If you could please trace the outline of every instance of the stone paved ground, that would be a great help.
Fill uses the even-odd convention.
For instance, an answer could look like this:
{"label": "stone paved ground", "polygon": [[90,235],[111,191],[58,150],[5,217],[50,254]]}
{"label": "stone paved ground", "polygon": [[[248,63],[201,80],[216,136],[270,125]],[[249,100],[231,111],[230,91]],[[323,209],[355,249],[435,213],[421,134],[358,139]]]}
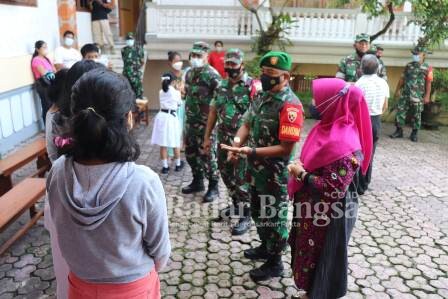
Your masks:
{"label": "stone paved ground", "polygon": [[[346,298],[448,298],[448,127],[436,132],[421,132],[421,143],[412,143],[407,139],[393,141],[385,136],[394,130],[390,125],[386,125],[377,150],[372,188],[362,197],[358,221],[351,240],[349,262],[349,292]],[[183,196],[179,190],[192,179],[188,166],[183,172],[161,176],[167,194],[170,220],[170,228],[173,251],[171,264],[160,276],[164,298],[287,298],[296,293],[289,266],[289,253],[283,258],[287,268],[284,277],[259,284],[252,283],[247,272],[258,264],[243,258],[243,250],[258,244],[255,229],[242,237],[231,237],[227,223],[218,224],[211,221],[218,208],[225,207],[227,198],[224,184],[220,185],[221,196],[219,201],[209,204],[202,204],[200,195]],[[48,234],[40,222],[23,238],[14,245],[0,260],[0,299],[13,298],[54,298],[55,285]],[[159,170],[158,149],[149,145],[150,128],[140,128],[137,132],[143,150],[139,162]],[[30,164],[15,177],[16,182],[34,168]],[[0,236],[0,243],[18,226],[15,225]],[[307,129],[312,125],[308,121]]]}

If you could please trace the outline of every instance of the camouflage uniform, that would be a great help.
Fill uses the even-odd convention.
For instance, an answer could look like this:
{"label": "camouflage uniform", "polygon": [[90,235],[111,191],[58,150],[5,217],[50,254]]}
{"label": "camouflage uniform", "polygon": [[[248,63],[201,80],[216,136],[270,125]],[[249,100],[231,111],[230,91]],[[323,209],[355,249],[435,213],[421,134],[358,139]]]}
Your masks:
{"label": "camouflage uniform", "polygon": [[[250,102],[250,91],[252,80],[245,72],[240,81],[234,85],[227,79],[221,81],[221,85],[217,90],[215,99],[211,101],[211,106],[214,106],[217,112],[217,134],[218,144],[232,144],[233,139],[238,129],[242,124],[242,116],[248,110]],[[218,148],[218,165],[221,176],[227,188],[235,206],[242,202],[249,202],[249,197],[248,192],[249,186],[245,179],[247,166],[247,162],[244,158],[239,160],[237,166],[227,160],[227,152]]]}
{"label": "camouflage uniform", "polygon": [[424,106],[424,98],[426,91],[426,84],[427,80],[432,80],[432,68],[426,63],[421,64],[418,62],[409,62],[406,66],[402,76],[404,83],[400,99],[399,99],[397,104],[396,125],[400,127],[404,126],[407,113],[411,109],[411,120],[414,130],[420,129],[421,125],[421,116]]}
{"label": "camouflage uniform", "polygon": [[357,53],[354,53],[342,59],[338,67],[338,72],[336,76],[338,78],[340,78],[348,82],[355,82],[362,76],[361,63],[361,59]]}
{"label": "camouflage uniform", "polygon": [[[277,255],[282,253],[286,246],[288,238],[287,213],[288,207],[287,182],[288,176],[287,166],[289,161],[289,157],[279,157],[271,158],[257,157],[255,158],[249,157],[248,162],[248,171],[247,178],[250,183],[251,214],[253,219],[257,226],[257,231],[261,240],[265,245],[269,254]],[[280,137],[280,113],[286,104],[291,104],[299,108],[301,114],[303,111],[302,106],[300,101],[288,85],[280,92],[273,94],[269,92],[264,92],[257,96],[244,116],[244,122],[249,125],[250,129],[248,146],[253,147],[267,147],[281,144]],[[270,207],[276,211],[275,216],[271,218],[263,218],[263,210],[266,211],[266,215],[269,216],[269,208],[262,208],[261,204],[263,197],[267,205],[274,199]],[[295,117],[302,117],[302,115],[298,115]]]}
{"label": "camouflage uniform", "polygon": [[207,124],[210,103],[215,94],[216,89],[219,85],[221,78],[217,71],[207,64],[201,68],[192,68],[186,73],[185,82],[185,89],[186,93],[185,100],[186,118],[185,131],[186,145],[185,152],[186,158],[192,170],[193,176],[199,179],[203,179],[206,172],[210,182],[219,182],[216,152],[217,148],[216,137],[213,133],[211,137],[212,141],[210,153],[204,153],[201,148]]}
{"label": "camouflage uniform", "polygon": [[143,48],[139,46],[135,46],[131,47],[126,45],[121,51],[124,65],[123,70],[123,75],[129,80],[130,84],[136,95],[136,98],[142,99],[143,95],[142,76],[143,76],[142,69],[142,63],[141,63],[144,58],[144,52]]}

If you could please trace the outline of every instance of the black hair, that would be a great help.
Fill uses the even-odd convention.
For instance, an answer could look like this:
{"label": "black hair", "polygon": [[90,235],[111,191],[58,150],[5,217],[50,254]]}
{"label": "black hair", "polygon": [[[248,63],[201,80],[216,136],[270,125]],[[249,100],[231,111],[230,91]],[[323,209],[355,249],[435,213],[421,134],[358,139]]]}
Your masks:
{"label": "black hair", "polygon": [[224,45],[223,41],[219,40],[218,40],[214,42],[214,45],[216,48],[217,44],[221,44],[221,46],[225,46]]}
{"label": "black hair", "polygon": [[73,117],[71,119],[72,136],[74,141],[73,146],[68,154],[74,157],[75,161],[97,159],[109,162],[121,162],[134,161],[140,156],[140,149],[134,137],[129,133],[127,125],[128,121],[127,115],[132,109],[135,96],[129,82],[125,77],[107,69],[103,68],[90,71],[82,76],[73,87],[72,102]]}
{"label": "black hair", "polygon": [[162,75],[162,78],[167,78],[163,80],[162,81],[162,90],[165,92],[167,92],[171,83],[174,79],[174,77],[172,73],[168,72]]}
{"label": "black hair", "polygon": [[99,49],[96,45],[92,43],[88,43],[83,46],[80,51],[83,58],[89,53],[90,53],[94,52],[99,53]]}
{"label": "black hair", "polygon": [[48,96],[50,101],[54,104],[59,107],[60,104],[62,100],[63,92],[68,72],[68,68],[64,68],[60,70],[55,74],[55,79],[52,81],[50,86],[48,90]]}
{"label": "black hair", "polygon": [[361,65],[362,73],[366,75],[369,75],[376,74],[378,70],[379,64],[378,60],[376,56],[372,54],[367,54],[365,55],[364,55],[361,61]]}
{"label": "black hair", "polygon": [[169,51],[168,54],[168,59],[171,63],[177,55],[178,56],[180,57],[181,56],[179,52],[175,51]]}
{"label": "black hair", "polygon": [[[46,42],[42,40],[39,40],[35,42],[33,55],[32,56],[31,63],[33,60],[33,59],[39,55],[38,51],[45,43],[46,45]],[[48,62],[51,66],[51,61],[46,57],[44,57]]]}
{"label": "black hair", "polygon": [[91,70],[98,68],[105,68],[104,65],[95,62],[91,60],[83,60],[74,64],[69,70],[65,81],[64,88],[62,92],[62,96],[59,108],[60,108],[60,113],[62,116],[69,117],[71,116],[71,100],[72,88],[78,79],[85,73]]}
{"label": "black hair", "polygon": [[74,36],[72,37],[75,37],[75,35],[73,31],[68,30],[64,32],[63,37],[65,37],[70,34]]}

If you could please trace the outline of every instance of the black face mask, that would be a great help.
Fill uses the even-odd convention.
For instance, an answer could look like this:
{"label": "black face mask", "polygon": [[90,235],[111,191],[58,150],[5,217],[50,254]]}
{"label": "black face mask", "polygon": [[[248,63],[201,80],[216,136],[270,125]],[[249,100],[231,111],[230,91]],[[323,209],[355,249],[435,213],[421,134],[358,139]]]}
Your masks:
{"label": "black face mask", "polygon": [[319,111],[316,106],[311,104],[309,107],[309,112],[311,116],[311,118],[318,120],[322,119],[321,118],[320,112]]}
{"label": "black face mask", "polygon": [[230,78],[235,79],[241,74],[241,66],[237,69],[229,68],[225,68],[225,72],[229,75]]}
{"label": "black face mask", "polygon": [[281,83],[280,78],[282,76],[276,77],[272,77],[268,75],[262,74],[260,77],[260,79],[262,86],[263,91],[268,91],[270,90],[277,85]]}

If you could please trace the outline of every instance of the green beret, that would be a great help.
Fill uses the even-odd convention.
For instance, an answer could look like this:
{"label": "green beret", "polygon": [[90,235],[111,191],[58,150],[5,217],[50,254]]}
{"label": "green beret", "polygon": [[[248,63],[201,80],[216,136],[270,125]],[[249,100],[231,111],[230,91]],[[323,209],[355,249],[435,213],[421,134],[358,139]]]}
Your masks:
{"label": "green beret", "polygon": [[232,62],[238,65],[242,63],[243,62],[244,54],[240,49],[236,48],[230,48],[232,49],[228,49],[225,55],[224,62]]}
{"label": "green beret", "polygon": [[209,45],[205,42],[199,41],[194,43],[192,48],[190,52],[192,53],[199,54],[208,53],[208,52],[210,49]]}
{"label": "green beret", "polygon": [[365,33],[361,33],[361,34],[356,35],[355,42],[359,42],[364,41],[370,42],[370,35]]}
{"label": "green beret", "polygon": [[415,46],[413,50],[411,50],[412,54],[417,55],[420,53],[424,53],[427,54],[425,53],[431,54],[431,53],[426,47],[422,46]]}
{"label": "green beret", "polygon": [[276,51],[270,51],[263,56],[260,61],[260,67],[264,66],[286,71],[290,71],[291,70],[292,62],[290,55],[284,52]]}
{"label": "green beret", "polygon": [[126,36],[126,40],[134,39],[134,33],[132,32],[128,32]]}

